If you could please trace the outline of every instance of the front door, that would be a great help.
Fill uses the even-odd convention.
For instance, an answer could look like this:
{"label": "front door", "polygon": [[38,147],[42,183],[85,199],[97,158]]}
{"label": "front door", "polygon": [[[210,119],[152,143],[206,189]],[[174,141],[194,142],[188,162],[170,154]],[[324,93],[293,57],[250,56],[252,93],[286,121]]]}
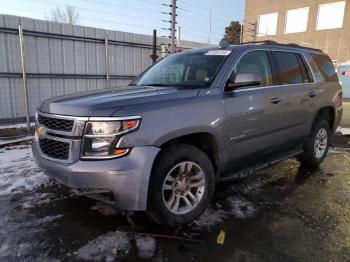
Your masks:
{"label": "front door", "polygon": [[274,85],[273,73],[274,71],[271,65],[270,54],[268,50],[256,50],[248,52],[242,56],[236,64],[230,77],[233,81],[238,74],[243,75],[258,75],[260,78],[260,85],[256,86],[249,86],[237,88],[231,92],[225,92],[224,105],[226,116],[226,121],[227,160],[230,167],[235,167],[238,162],[242,163],[239,159],[250,161],[249,158],[253,157],[255,162],[258,162],[271,153],[277,150],[283,138],[281,133],[286,123],[282,117],[287,106],[283,100],[283,94],[280,86]]}

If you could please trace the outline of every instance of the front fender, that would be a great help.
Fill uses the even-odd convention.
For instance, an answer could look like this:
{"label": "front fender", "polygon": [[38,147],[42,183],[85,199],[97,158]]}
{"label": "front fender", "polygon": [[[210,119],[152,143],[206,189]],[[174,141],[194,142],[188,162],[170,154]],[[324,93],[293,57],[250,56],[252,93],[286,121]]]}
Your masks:
{"label": "front fender", "polygon": [[225,115],[223,109],[223,104],[218,96],[209,96],[209,95],[175,103],[171,102],[167,102],[150,105],[143,105],[139,107],[125,108],[125,112],[141,115],[142,119],[140,127],[137,131],[126,135],[121,138],[119,142],[119,147],[150,146],[154,146],[159,147],[166,142],[175,138],[190,134],[201,133],[207,133],[212,135],[216,140],[219,148],[223,144],[225,132]]}

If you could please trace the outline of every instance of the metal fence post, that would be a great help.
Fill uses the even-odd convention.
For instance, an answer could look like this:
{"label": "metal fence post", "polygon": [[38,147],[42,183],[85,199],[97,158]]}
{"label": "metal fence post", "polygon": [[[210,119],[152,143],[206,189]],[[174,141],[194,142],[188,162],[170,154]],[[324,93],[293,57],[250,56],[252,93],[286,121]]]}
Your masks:
{"label": "metal fence post", "polygon": [[152,49],[152,55],[151,53],[150,57],[152,61],[152,63],[153,65],[156,61],[158,57],[157,54],[157,32],[154,28],[153,32],[153,36]]}
{"label": "metal fence post", "polygon": [[22,25],[18,25],[18,29],[20,46],[21,63],[22,73],[22,79],[24,92],[26,117],[27,130],[30,131],[30,118],[29,109],[28,92],[27,87],[26,68],[26,63],[25,58],[24,45],[23,30]]}
{"label": "metal fence post", "polygon": [[110,88],[110,78],[109,65],[109,61],[108,44],[108,39],[109,38],[105,37],[105,54],[106,70],[106,78],[107,88]]}

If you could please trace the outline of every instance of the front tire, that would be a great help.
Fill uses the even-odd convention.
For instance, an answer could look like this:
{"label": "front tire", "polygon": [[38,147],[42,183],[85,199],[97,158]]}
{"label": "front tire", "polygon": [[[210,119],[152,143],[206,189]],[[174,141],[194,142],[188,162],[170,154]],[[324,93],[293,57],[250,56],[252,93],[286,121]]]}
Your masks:
{"label": "front tire", "polygon": [[324,160],[327,155],[330,143],[330,135],[331,131],[330,130],[329,123],[325,120],[318,120],[314,125],[312,129],[311,133],[308,138],[304,145],[304,151],[297,159],[303,164],[309,167],[316,167],[320,165]]}
{"label": "front tire", "polygon": [[150,181],[147,213],[152,220],[159,224],[166,226],[176,226],[191,222],[203,212],[212,198],[215,185],[215,178],[213,166],[208,156],[203,152],[194,146],[183,144],[176,144],[162,150],[162,151],[155,161]]}

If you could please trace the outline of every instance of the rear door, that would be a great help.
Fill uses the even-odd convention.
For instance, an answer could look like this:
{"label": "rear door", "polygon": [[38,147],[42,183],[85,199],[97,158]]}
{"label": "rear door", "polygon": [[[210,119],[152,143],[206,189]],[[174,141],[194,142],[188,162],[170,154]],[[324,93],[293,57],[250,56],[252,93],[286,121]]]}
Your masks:
{"label": "rear door", "polygon": [[226,116],[226,123],[227,159],[232,163],[237,163],[236,159],[243,158],[249,160],[249,156],[253,156],[254,160],[261,161],[264,157],[278,149],[280,144],[283,139],[283,131],[285,123],[283,120],[288,105],[283,101],[281,88],[275,84],[273,75],[274,69],[269,50],[253,50],[242,54],[232,70],[230,79],[234,79],[236,74],[258,74],[262,83],[258,86],[242,87],[230,92],[224,93],[224,105]]}
{"label": "rear door", "polygon": [[277,66],[277,76],[282,96],[285,103],[283,118],[284,126],[282,143],[285,148],[299,143],[309,134],[309,122],[312,117],[313,107],[312,100],[317,91],[316,91],[312,74],[304,57],[301,53],[282,50],[272,50],[272,56]]}

